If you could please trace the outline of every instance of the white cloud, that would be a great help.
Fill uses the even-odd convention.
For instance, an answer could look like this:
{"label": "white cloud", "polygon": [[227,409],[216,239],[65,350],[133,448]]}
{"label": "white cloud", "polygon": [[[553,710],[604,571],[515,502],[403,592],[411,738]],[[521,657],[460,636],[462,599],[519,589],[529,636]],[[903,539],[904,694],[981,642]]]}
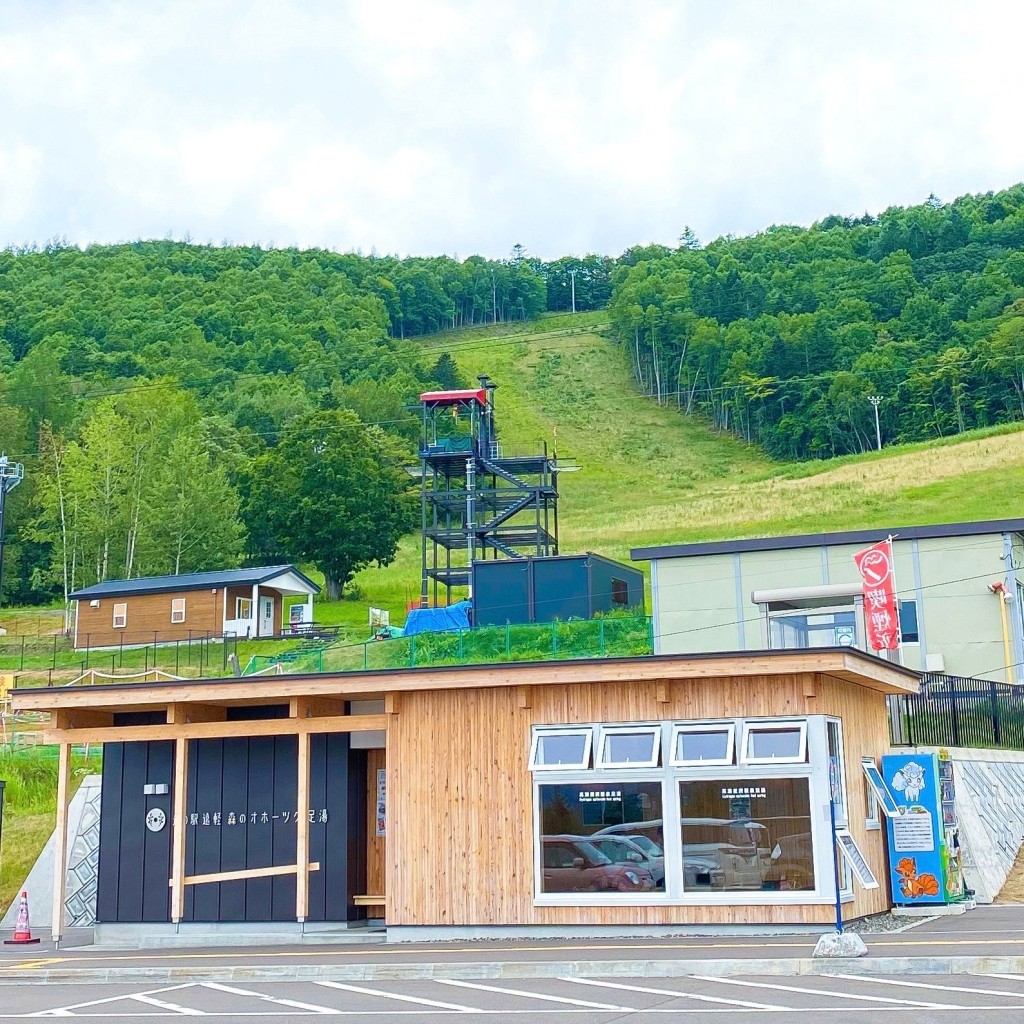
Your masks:
{"label": "white cloud", "polygon": [[190,232],[197,239],[263,240],[368,251],[505,255],[516,241],[545,257],[588,250],[616,253],[636,241],[673,241],[687,222],[703,238],[899,204],[1007,186],[1023,175],[1024,135],[1015,129],[1024,68],[1016,53],[1024,24],[1024,8],[997,2],[837,0],[623,2],[522,0],[513,6],[470,0],[336,1],[330,0],[184,0],[147,3],[8,3],[0,13],[0,242],[65,235],[79,243]]}

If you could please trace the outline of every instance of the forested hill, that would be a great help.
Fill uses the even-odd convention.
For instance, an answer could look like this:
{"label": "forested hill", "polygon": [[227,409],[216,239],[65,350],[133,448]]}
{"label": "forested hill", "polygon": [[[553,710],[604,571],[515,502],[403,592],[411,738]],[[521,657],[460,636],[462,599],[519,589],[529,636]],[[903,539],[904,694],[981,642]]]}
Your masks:
{"label": "forested hill", "polygon": [[719,239],[702,249],[688,231],[675,251],[656,246],[627,251],[615,271],[611,314],[619,341],[630,349],[636,382],[654,398],[706,416],[710,423],[759,444],[777,459],[800,459],[863,451],[876,445],[874,412],[868,396],[880,397],[881,429],[885,443],[926,439],[1024,417],[1024,184],[1002,192],[888,210],[876,218],[828,217],[809,229],[776,226],[754,237]]}

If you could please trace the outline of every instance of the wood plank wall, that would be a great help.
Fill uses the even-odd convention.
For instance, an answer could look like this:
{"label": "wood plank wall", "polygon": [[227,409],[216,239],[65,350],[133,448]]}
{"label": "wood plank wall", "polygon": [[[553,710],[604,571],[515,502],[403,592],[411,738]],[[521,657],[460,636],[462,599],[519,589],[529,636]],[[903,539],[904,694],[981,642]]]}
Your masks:
{"label": "wood plank wall", "polygon": [[[219,635],[223,632],[222,613],[223,590],[219,587],[214,594],[211,588],[194,590],[100,598],[98,607],[92,608],[88,599],[78,601],[77,648],[81,649],[154,643],[154,631],[158,642],[173,642],[177,639],[186,640],[190,631],[193,638],[197,639],[207,634]],[[172,600],[183,597],[186,601],[184,623],[171,623]],[[127,604],[126,627],[113,628],[113,614],[114,604]]]}
{"label": "wood plank wall", "polygon": [[385,864],[386,837],[377,837],[376,829],[377,771],[386,767],[386,755],[384,749],[369,749],[367,753],[367,882],[366,895],[381,895],[386,893]]}
{"label": "wood plank wall", "polygon": [[[706,680],[675,679],[659,683],[620,683],[404,693],[389,728],[387,882],[389,925],[771,923],[831,921],[832,906],[765,905],[754,907],[534,907],[532,782],[528,761],[531,725],[542,724],[832,714],[843,718],[852,831],[880,880],[885,879],[883,833],[865,831],[863,781],[857,776],[861,754],[879,755],[889,747],[884,695],[851,684],[804,674]],[[856,918],[888,907],[885,889],[867,893],[860,890],[844,915]]]}

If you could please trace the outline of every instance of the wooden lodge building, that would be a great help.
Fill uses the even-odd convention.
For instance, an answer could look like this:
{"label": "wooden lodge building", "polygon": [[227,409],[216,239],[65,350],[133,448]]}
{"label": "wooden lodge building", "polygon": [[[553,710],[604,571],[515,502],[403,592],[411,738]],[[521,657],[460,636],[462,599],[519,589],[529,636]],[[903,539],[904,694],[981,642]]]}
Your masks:
{"label": "wooden lodge building", "polygon": [[[313,622],[313,598],[321,589],[291,564],[122,580],[109,580],[69,594],[76,606],[74,644],[77,650],[166,643],[203,637],[227,637],[252,638],[278,636],[287,629]],[[306,598],[295,618],[284,622],[284,597]]]}
{"label": "wooden lodge building", "polygon": [[[865,888],[843,864],[839,884],[844,916],[850,920],[889,909],[884,831],[872,810],[861,762],[889,750],[886,695],[917,692],[917,674],[856,650],[831,648],[734,654],[695,654],[554,662],[14,690],[13,709],[52,714],[47,740],[60,750],[56,865],[66,865],[70,745],[104,743],[97,913],[100,941],[114,941],[128,929],[186,933],[226,922],[258,922],[281,933],[341,929],[383,918],[390,940],[520,934],[658,934],[692,926],[824,928],[833,920],[836,880],[830,812],[830,767],[837,787],[837,821],[880,886]],[[63,932],[64,870],[55,870],[53,934]]]}

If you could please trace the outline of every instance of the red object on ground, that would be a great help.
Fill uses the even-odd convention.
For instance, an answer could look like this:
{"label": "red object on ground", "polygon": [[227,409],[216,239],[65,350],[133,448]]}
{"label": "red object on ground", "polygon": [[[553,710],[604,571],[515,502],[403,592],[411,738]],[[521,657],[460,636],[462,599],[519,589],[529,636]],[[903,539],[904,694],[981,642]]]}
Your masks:
{"label": "red object on ground", "polygon": [[22,891],[13,939],[4,940],[4,944],[32,944],[39,943],[40,939],[31,937],[27,892]]}

